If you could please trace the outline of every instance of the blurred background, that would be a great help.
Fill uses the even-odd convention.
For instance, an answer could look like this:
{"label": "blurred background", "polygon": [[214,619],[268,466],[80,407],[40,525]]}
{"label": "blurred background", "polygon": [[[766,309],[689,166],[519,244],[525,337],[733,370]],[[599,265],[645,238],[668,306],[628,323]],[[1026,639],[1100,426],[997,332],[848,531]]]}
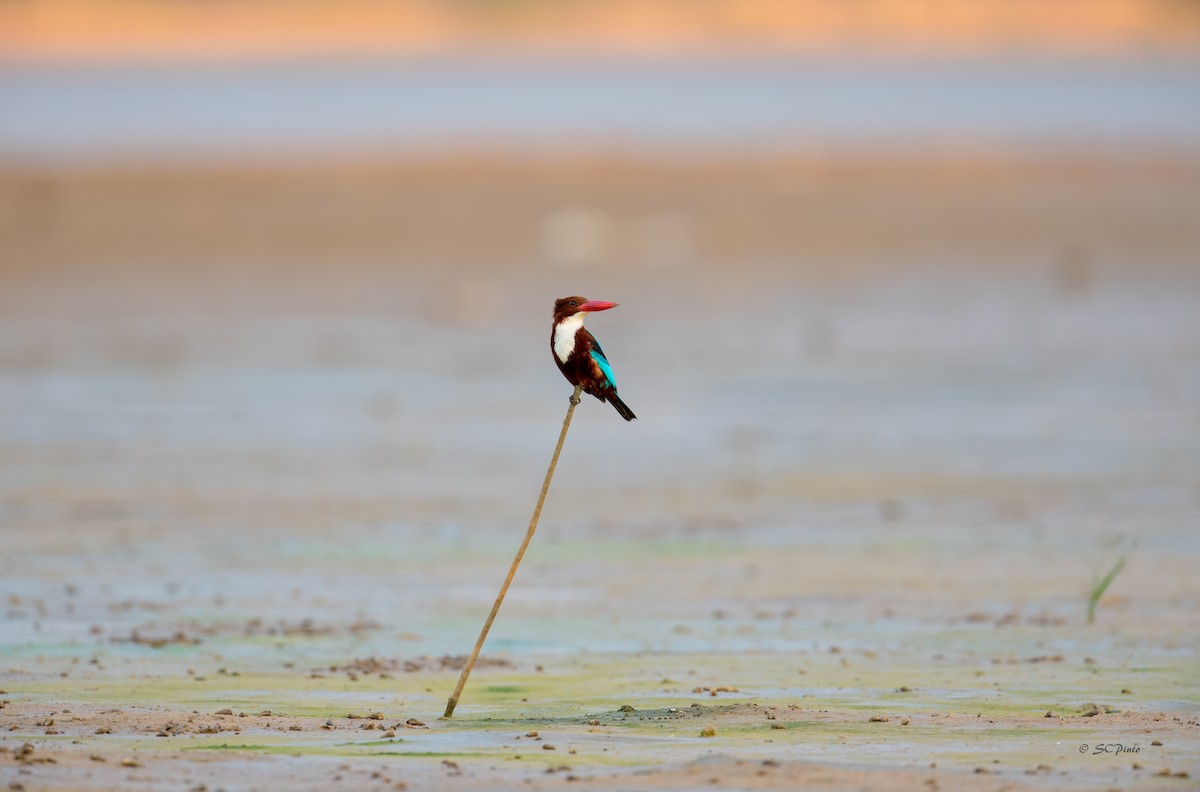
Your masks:
{"label": "blurred background", "polygon": [[[1038,607],[1075,620],[1093,567],[1114,540],[1142,540],[1122,581],[1138,630],[1193,620],[1200,479],[1200,4],[1189,0],[861,0],[399,0],[11,0],[0,4],[0,519],[6,594],[52,598],[71,580],[99,598],[144,597],[174,603],[153,618],[212,617],[219,605],[258,617],[364,613],[383,625],[417,630],[426,651],[465,650],[531,509],[570,391],[549,358],[550,304],[568,293],[622,303],[591,322],[640,421],[629,425],[591,400],[578,412],[533,555],[496,648],[709,647],[716,633],[663,632],[663,620],[773,603],[806,617]],[[613,615],[634,597],[642,614],[598,634],[585,615]],[[98,615],[82,608],[55,628],[70,637]],[[546,631],[562,602],[585,621]],[[1061,573],[1027,580],[1030,557]],[[694,565],[662,566],[678,552],[699,553]],[[139,610],[102,617],[138,624]],[[613,563],[646,577],[611,577]]]}

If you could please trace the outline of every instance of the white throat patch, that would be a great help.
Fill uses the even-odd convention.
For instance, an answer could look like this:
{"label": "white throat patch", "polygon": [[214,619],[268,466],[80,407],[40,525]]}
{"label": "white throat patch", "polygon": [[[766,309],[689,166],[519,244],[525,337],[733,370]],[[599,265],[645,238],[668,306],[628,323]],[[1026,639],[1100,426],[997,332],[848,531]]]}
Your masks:
{"label": "white throat patch", "polygon": [[553,341],[553,350],[555,355],[560,362],[565,364],[574,351],[576,344],[576,332],[583,327],[584,319],[584,312],[579,312],[559,322],[555,327]]}

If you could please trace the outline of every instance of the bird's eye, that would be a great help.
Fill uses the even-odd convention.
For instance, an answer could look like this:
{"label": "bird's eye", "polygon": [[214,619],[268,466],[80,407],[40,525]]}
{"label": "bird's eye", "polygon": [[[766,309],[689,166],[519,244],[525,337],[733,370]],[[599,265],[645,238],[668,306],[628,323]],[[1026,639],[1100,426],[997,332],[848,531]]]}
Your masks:
{"label": "bird's eye", "polygon": [[574,300],[573,300],[568,304],[572,307],[576,307],[578,306],[578,302]]}

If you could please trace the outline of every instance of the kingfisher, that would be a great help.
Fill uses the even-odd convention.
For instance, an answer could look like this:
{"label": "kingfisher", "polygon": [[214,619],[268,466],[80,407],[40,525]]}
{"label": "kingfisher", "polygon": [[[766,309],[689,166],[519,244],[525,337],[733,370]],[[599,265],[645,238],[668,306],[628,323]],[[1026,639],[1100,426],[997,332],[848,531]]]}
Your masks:
{"label": "kingfisher", "polygon": [[597,340],[583,325],[586,313],[607,310],[616,307],[619,303],[589,300],[581,296],[571,296],[556,300],[554,305],[551,347],[558,368],[569,382],[603,402],[608,401],[627,422],[637,417],[619,397],[612,369]]}

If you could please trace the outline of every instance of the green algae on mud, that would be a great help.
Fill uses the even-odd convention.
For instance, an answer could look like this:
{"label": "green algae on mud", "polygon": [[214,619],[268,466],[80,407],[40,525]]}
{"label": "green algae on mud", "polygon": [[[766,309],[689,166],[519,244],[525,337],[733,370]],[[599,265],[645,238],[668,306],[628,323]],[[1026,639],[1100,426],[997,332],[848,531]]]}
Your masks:
{"label": "green algae on mud", "polygon": [[[997,664],[983,658],[953,658],[922,662],[907,653],[900,657],[813,653],[798,655],[688,655],[686,659],[668,655],[590,655],[583,659],[544,658],[547,672],[527,673],[498,669],[482,670],[456,721],[466,724],[503,714],[516,720],[530,713],[553,717],[575,717],[631,704],[640,709],[731,701],[800,704],[807,710],[827,709],[919,713],[954,711],[995,715],[1071,712],[1087,702],[1097,701],[1121,708],[1134,705],[1146,708],[1187,700],[1196,690],[1198,671],[1183,658],[1128,669],[1064,662]],[[452,680],[451,672],[419,672],[385,676],[327,674],[318,678],[301,668],[284,671],[191,675],[181,672],[141,675],[135,688],[113,684],[108,674],[79,672],[69,677],[11,677],[5,685],[14,696],[129,705],[155,704],[203,709],[271,709],[276,715],[337,717],[349,712],[382,709],[431,717]],[[727,684],[739,690],[713,697],[703,689]],[[168,656],[143,664],[146,671],[174,663]],[[678,678],[695,680],[696,690],[674,681]],[[1136,687],[1136,699],[1120,691]]]}
{"label": "green algae on mud", "polygon": [[[1138,714],[1148,708],[1143,698],[1119,702],[1127,712],[1084,718],[1076,712],[1083,702],[1117,700],[1098,695],[1124,680],[1121,670],[1059,662],[987,665],[979,657],[949,656],[929,670],[910,652],[876,653],[812,651],[801,654],[590,654],[583,657],[534,657],[547,670],[531,673],[505,668],[483,669],[471,700],[453,720],[428,719],[428,725],[402,732],[404,718],[438,712],[453,673],[422,671],[395,677],[330,675],[316,680],[303,668],[189,678],[184,672],[142,676],[133,690],[111,675],[56,677],[51,671],[6,683],[7,697],[30,714],[65,707],[82,716],[85,707],[121,706],[141,724],[112,735],[91,735],[91,727],[42,738],[31,714],[9,739],[50,740],[65,750],[77,739],[91,750],[137,752],[143,762],[178,752],[226,761],[238,755],[389,760],[419,773],[445,762],[478,763],[542,773],[567,761],[574,768],[626,770],[668,765],[717,752],[755,761],[812,760],[814,749],[825,765],[855,764],[867,750],[879,766],[904,766],[918,756],[938,763],[944,773],[967,773],[983,765],[1003,774],[1028,771],[1048,763],[1092,779],[1104,760],[1071,755],[1076,747],[1155,728]],[[1185,692],[1194,672],[1184,668],[1186,658],[1168,656],[1138,668],[1139,693]],[[153,732],[167,719],[186,720],[195,709],[197,722],[229,729],[220,735],[185,734],[156,739]],[[346,718],[380,711],[397,722],[395,739],[359,729],[371,721]],[[1176,747],[1160,761],[1185,768],[1178,751],[1196,743],[1177,734],[1166,741]],[[222,710],[270,710],[271,716],[216,715]],[[738,692],[703,692],[727,683]],[[1047,701],[1058,704],[1054,718],[1046,718]],[[716,737],[701,738],[702,727],[715,727]],[[163,657],[163,669],[176,662]],[[541,742],[527,737],[538,730]]]}
{"label": "green algae on mud", "polygon": [[[303,747],[292,744],[269,745],[260,743],[242,743],[232,744],[226,743],[203,745],[193,745],[185,746],[178,750],[189,751],[211,750],[216,751],[248,751],[287,754],[304,752]],[[310,749],[306,752],[312,753],[316,752]]]}

